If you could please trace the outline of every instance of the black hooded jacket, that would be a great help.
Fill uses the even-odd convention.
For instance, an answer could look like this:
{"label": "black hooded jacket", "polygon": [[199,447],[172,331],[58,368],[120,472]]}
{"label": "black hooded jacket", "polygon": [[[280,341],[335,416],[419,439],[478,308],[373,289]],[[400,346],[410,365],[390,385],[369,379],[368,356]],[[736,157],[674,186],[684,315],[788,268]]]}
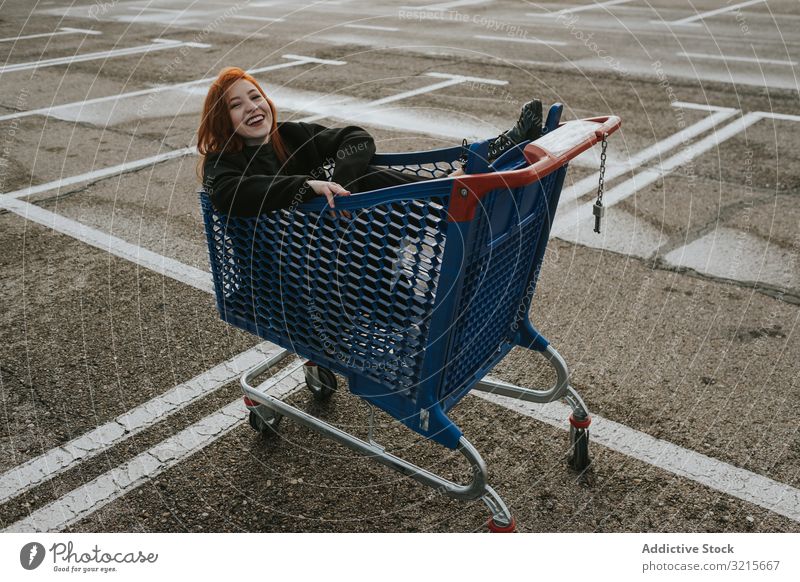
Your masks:
{"label": "black hooded jacket", "polygon": [[325,180],[324,164],[335,164],[331,180],[354,192],[358,180],[366,173],[375,151],[375,144],[371,135],[360,127],[327,128],[317,124],[300,122],[283,122],[278,125],[278,131],[290,156],[284,165],[280,163],[271,145],[245,146],[241,152],[209,154],[203,162],[203,184],[217,210],[234,216],[255,216],[263,212],[285,208],[312,199],[316,194],[306,182],[310,180]]}

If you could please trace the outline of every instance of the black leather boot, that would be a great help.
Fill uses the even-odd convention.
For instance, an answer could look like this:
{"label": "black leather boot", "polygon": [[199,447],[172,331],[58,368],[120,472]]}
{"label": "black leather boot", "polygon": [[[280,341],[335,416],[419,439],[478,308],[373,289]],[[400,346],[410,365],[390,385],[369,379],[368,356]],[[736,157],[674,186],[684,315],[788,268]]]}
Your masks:
{"label": "black leather boot", "polygon": [[494,161],[504,153],[516,145],[523,142],[537,140],[542,134],[542,124],[543,120],[542,105],[541,100],[535,99],[522,106],[519,118],[517,122],[512,128],[501,134],[490,143],[489,150],[489,162]]}

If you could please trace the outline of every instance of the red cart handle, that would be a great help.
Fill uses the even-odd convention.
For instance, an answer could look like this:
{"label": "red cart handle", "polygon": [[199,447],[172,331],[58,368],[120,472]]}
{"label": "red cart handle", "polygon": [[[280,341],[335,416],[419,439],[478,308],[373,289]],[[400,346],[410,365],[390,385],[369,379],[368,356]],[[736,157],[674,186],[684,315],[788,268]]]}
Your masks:
{"label": "red cart handle", "polygon": [[530,165],[524,169],[460,176],[454,180],[449,206],[450,222],[460,222],[472,220],[478,204],[487,193],[493,190],[502,188],[507,189],[528,185],[541,179],[559,168],[603,139],[618,130],[621,125],[621,119],[617,116],[605,116],[572,121],[560,124],[558,128],[524,147],[524,155]]}

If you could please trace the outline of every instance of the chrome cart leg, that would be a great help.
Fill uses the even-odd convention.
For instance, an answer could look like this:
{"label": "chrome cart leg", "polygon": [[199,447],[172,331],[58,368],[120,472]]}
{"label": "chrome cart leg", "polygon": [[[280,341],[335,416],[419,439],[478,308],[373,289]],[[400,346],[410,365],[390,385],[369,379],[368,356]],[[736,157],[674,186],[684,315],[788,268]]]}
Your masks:
{"label": "chrome cart leg", "polygon": [[577,471],[584,471],[591,463],[588,450],[589,433],[588,429],[591,422],[591,418],[588,409],[580,396],[574,388],[569,385],[569,371],[563,358],[552,345],[548,345],[545,351],[540,352],[548,361],[555,371],[557,376],[555,384],[551,388],[546,390],[525,388],[493,380],[485,379],[481,381],[475,386],[476,390],[502,395],[524,401],[543,404],[563,398],[573,410],[569,418],[571,443],[573,451],[568,464]]}
{"label": "chrome cart leg", "polygon": [[471,468],[472,480],[466,484],[455,483],[414,464],[388,453],[377,443],[364,441],[278,399],[251,386],[252,379],[265,371],[269,362],[265,362],[244,373],[240,381],[245,396],[248,400],[266,408],[281,416],[285,416],[323,435],[410,477],[419,482],[434,488],[448,497],[464,500],[473,500],[492,494],[499,499],[487,486],[487,471],[485,463],[479,453],[467,439],[462,436],[456,449],[467,459]]}
{"label": "chrome cart leg", "polygon": [[516,522],[502,499],[488,484],[486,488],[487,493],[481,498],[490,510],[492,515],[488,523],[489,530],[494,533],[510,533],[515,531],[516,527]]}

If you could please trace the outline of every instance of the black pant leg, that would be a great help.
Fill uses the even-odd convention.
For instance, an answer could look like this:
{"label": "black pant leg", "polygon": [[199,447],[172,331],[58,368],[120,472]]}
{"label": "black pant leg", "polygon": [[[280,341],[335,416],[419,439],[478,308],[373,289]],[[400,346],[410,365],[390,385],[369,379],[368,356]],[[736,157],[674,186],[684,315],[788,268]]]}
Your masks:
{"label": "black pant leg", "polygon": [[341,185],[353,193],[360,193],[383,188],[417,182],[424,181],[430,178],[422,177],[392,169],[374,166],[368,166],[365,174],[354,183]]}

